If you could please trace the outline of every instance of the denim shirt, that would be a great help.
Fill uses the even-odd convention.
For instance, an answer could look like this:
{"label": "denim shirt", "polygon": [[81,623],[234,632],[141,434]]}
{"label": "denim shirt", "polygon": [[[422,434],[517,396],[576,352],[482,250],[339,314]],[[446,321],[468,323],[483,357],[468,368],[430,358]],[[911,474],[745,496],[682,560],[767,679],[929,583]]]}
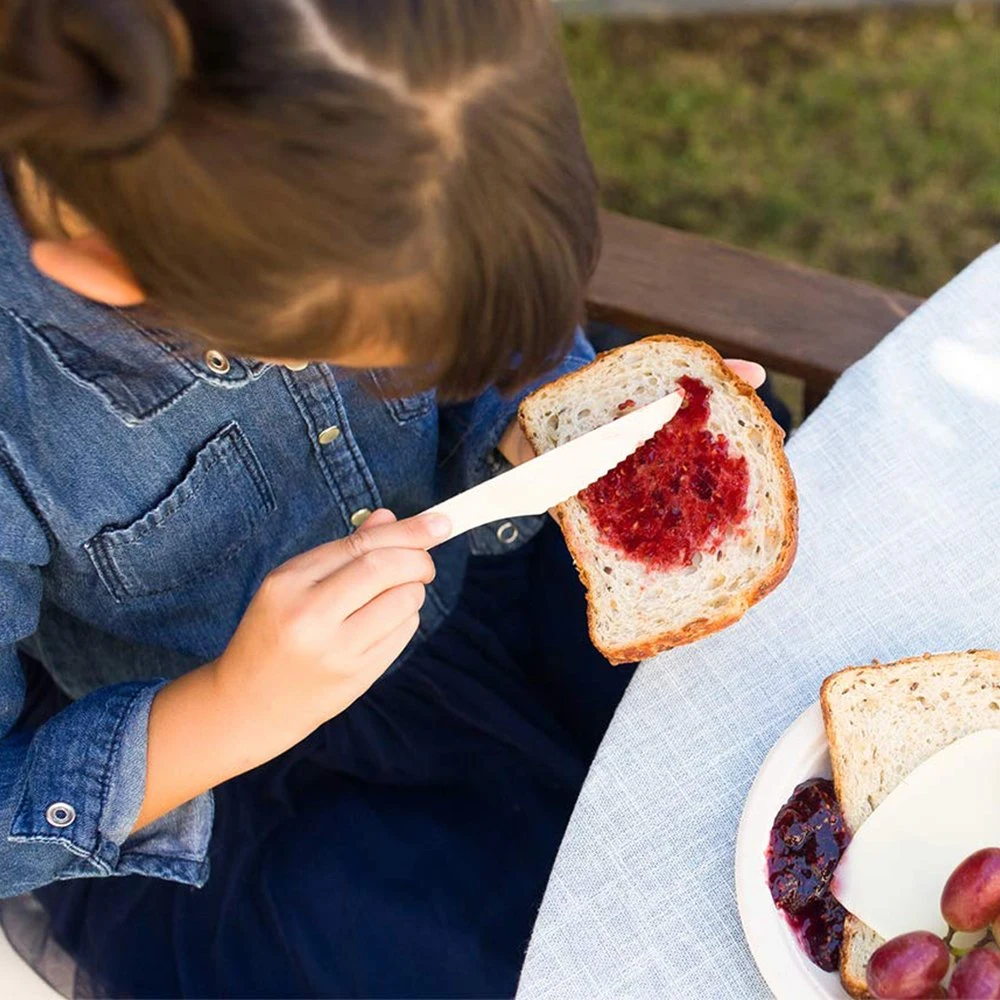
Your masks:
{"label": "denim shirt", "polygon": [[[5,190],[0,190],[0,895],[9,897],[58,879],[138,873],[199,885],[208,877],[207,852],[212,823],[212,795],[205,794],[130,836],[144,795],[147,722],[153,696],[164,682],[220,655],[265,573],[298,553],[351,532],[369,511],[382,505],[405,517],[490,476],[503,467],[494,450],[519,401],[492,390],[466,405],[438,406],[433,392],[398,400],[378,395],[377,372],[347,373],[318,363],[299,370],[209,352],[194,356],[171,331],[141,326],[130,313],[89,303],[38,274],[29,261],[29,242]],[[435,551],[438,577],[429,590],[416,645],[442,621],[458,595],[468,554],[504,552],[531,536],[539,521],[528,519],[482,528]],[[37,658],[74,702],[32,732],[15,726],[25,698],[18,648]],[[582,336],[554,376],[590,360],[590,350]]]}

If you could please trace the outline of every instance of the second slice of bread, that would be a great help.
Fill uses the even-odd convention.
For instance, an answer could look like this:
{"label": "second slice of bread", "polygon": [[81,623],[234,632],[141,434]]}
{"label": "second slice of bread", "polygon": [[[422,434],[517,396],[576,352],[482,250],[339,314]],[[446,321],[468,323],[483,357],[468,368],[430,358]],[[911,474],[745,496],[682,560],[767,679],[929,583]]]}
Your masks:
{"label": "second slice of bread", "polygon": [[[987,728],[1000,728],[1000,653],[993,651],[971,651],[962,653],[927,655],[890,664],[850,668],[826,678],[820,693],[836,791],[849,830],[854,833],[891,791],[920,764],[959,738]],[[866,970],[871,954],[884,942],[871,928],[853,916],[847,916],[841,962],[841,977],[846,990],[854,997],[867,997]]]}
{"label": "second slice of bread", "polygon": [[698,379],[711,388],[709,431],[727,436],[730,452],[745,455],[750,474],[745,521],[711,552],[697,553],[691,565],[669,570],[656,570],[606,544],[578,497],[559,506],[556,515],[587,591],[591,637],[596,647],[612,662],[632,662],[710,634],[735,621],[785,577],[794,557],[797,539],[797,501],[792,475],[783,450],[783,433],[752,388],[735,375],[716,352],[705,344],[679,337],[664,336],[645,339],[600,356],[595,362],[540,389],[521,403],[521,426],[537,454],[556,447],[621,416],[621,405],[626,399],[641,407],[670,393],[684,375]]}

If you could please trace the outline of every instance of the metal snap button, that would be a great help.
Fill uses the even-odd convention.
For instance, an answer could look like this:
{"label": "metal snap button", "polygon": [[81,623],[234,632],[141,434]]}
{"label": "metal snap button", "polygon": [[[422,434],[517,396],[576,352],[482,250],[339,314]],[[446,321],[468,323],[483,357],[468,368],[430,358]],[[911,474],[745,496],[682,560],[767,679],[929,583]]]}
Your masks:
{"label": "metal snap button", "polygon": [[309,362],[299,361],[285,362],[283,367],[292,372],[299,372],[304,370],[309,367]]}
{"label": "metal snap button", "polygon": [[231,366],[227,357],[219,351],[214,349],[210,349],[204,353],[204,360],[207,366],[216,374],[225,375],[230,371]]}
{"label": "metal snap button", "polygon": [[512,544],[518,540],[520,536],[520,532],[516,525],[511,522],[505,522],[498,527],[496,534],[497,539],[503,544],[507,545]]}
{"label": "metal snap button", "polygon": [[62,802],[57,802],[50,805],[46,811],[46,820],[52,826],[58,828],[65,828],[73,824],[76,818],[76,810],[72,805]]}
{"label": "metal snap button", "polygon": [[351,525],[356,529],[362,527],[373,512],[371,509],[366,508],[362,508],[352,514],[350,518]]}
{"label": "metal snap button", "polygon": [[337,440],[341,435],[341,429],[337,426],[333,425],[320,432],[318,436],[318,440],[321,445],[327,445]]}

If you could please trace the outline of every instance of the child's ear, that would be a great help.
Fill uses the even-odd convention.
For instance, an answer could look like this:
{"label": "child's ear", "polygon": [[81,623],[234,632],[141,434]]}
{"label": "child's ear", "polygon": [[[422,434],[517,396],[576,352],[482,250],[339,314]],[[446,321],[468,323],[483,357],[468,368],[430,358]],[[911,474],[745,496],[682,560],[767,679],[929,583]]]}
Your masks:
{"label": "child's ear", "polygon": [[139,305],[146,299],[145,294],[126,264],[105,239],[99,233],[89,233],[82,236],[60,240],[39,239],[32,245],[31,258],[36,268],[44,275],[83,297],[111,306],[126,307]]}

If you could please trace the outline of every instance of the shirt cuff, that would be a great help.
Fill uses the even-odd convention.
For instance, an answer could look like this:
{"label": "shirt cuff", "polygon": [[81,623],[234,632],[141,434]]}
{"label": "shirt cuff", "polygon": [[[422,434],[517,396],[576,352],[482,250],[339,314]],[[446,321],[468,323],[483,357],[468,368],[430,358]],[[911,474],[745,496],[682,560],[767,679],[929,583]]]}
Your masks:
{"label": "shirt cuff", "polygon": [[102,689],[65,708],[38,729],[31,741],[23,791],[15,813],[9,839],[16,842],[57,844],[93,865],[95,876],[140,874],[201,886],[209,877],[207,856],[213,820],[213,799],[208,792],[129,836],[144,799],[149,714],[153,698],[165,682],[129,683]]}

